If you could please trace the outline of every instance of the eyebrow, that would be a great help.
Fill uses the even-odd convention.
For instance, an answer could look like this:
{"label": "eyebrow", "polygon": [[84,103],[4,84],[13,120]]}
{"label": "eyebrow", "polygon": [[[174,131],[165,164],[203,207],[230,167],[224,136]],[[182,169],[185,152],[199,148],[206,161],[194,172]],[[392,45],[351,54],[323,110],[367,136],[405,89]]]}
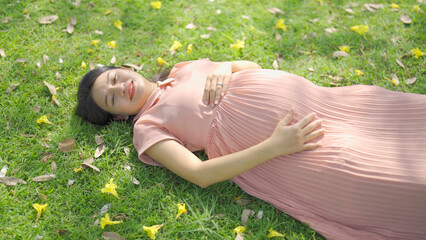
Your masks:
{"label": "eyebrow", "polygon": [[[108,104],[107,99],[108,95],[106,93],[105,98],[105,104],[108,108]],[[107,75],[107,87],[109,83],[109,76],[111,72],[110,71]]]}

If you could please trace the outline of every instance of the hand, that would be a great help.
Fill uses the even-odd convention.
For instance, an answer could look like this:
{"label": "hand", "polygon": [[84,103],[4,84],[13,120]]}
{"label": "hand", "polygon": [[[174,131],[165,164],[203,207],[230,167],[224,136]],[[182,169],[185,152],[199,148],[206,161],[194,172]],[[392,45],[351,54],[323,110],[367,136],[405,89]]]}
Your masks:
{"label": "hand", "polygon": [[211,105],[218,104],[221,95],[225,93],[228,88],[228,85],[232,74],[231,63],[229,62],[224,62],[217,67],[209,74],[207,76],[204,90],[203,101],[206,105]]}
{"label": "hand", "polygon": [[324,129],[317,129],[321,124],[321,120],[314,120],[316,114],[312,113],[308,115],[296,123],[292,125],[288,125],[291,121],[293,117],[293,108],[287,114],[277,125],[275,129],[272,134],[268,140],[273,153],[274,157],[290,154],[305,150],[313,149],[322,146],[318,143],[307,143],[310,141],[324,134]]}

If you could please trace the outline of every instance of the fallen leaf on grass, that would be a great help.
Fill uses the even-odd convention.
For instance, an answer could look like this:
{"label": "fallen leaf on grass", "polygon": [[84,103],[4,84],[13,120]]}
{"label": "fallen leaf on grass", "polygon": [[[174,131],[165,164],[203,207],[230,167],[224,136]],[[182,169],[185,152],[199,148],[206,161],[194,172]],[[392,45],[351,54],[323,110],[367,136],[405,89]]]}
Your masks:
{"label": "fallen leaf on grass", "polygon": [[95,29],[94,33],[99,35],[103,35],[104,33],[102,31],[96,30]]}
{"label": "fallen leaf on grass", "polygon": [[67,28],[62,30],[63,32],[67,32],[68,34],[72,34],[74,31],[74,26],[71,22],[67,24]]}
{"label": "fallen leaf on grass", "polygon": [[7,186],[14,186],[19,183],[22,184],[28,184],[25,181],[17,178],[11,177],[0,177],[0,183],[2,183],[6,185]]}
{"label": "fallen leaf on grass", "polygon": [[60,234],[58,235],[62,236],[69,233],[69,231],[67,230],[58,229],[55,233],[55,235]]}
{"label": "fallen leaf on grass", "polygon": [[352,9],[348,8],[343,10],[346,10],[344,11],[352,15],[356,14],[355,13]]}
{"label": "fallen leaf on grass", "polygon": [[46,55],[43,55],[43,61],[45,65],[46,63],[49,59],[50,58]]}
{"label": "fallen leaf on grass", "polygon": [[76,2],[71,4],[75,5],[74,6],[78,8],[80,5],[81,4],[81,0],[76,0]]}
{"label": "fallen leaf on grass", "polygon": [[59,56],[58,61],[61,65],[63,63],[63,59],[60,57]]}
{"label": "fallen leaf on grass", "polygon": [[210,34],[206,34],[200,35],[201,38],[206,39],[210,38],[211,34],[209,33]]}
{"label": "fallen leaf on grass", "polygon": [[343,51],[335,51],[332,56],[335,58],[342,57],[346,57],[350,55],[346,52],[344,51]]}
{"label": "fallen leaf on grass", "polygon": [[72,25],[76,25],[77,24],[77,20],[76,17],[72,17],[70,18],[70,22]]}
{"label": "fallen leaf on grass", "polygon": [[236,203],[240,205],[244,206],[252,202],[250,201],[252,200],[246,199],[239,199],[235,201],[237,202]]}
{"label": "fallen leaf on grass", "polygon": [[28,60],[24,58],[17,58],[15,61],[15,62],[24,63]]}
{"label": "fallen leaf on grass", "polygon": [[209,31],[217,31],[217,28],[210,26],[205,28]]}
{"label": "fallen leaf on grass", "polygon": [[101,136],[100,136],[96,134],[95,137],[95,141],[97,145],[99,145],[103,143],[104,143],[104,141]]}
{"label": "fallen leaf on grass", "polygon": [[256,217],[258,220],[262,219],[263,215],[263,210],[260,210],[256,216]]}
{"label": "fallen leaf on grass", "polygon": [[400,21],[404,23],[405,24],[410,24],[412,23],[412,19],[406,14],[402,14],[400,18]]}
{"label": "fallen leaf on grass", "polygon": [[52,162],[51,165],[51,169],[52,173],[56,172],[57,170],[57,164],[54,162]]}
{"label": "fallen leaf on grass", "polygon": [[8,94],[16,89],[20,84],[18,83],[14,83],[10,85],[6,91],[6,94]]}
{"label": "fallen leaf on grass", "polygon": [[278,70],[279,69],[279,65],[277,60],[275,59],[272,64],[273,68],[276,70]]}
{"label": "fallen leaf on grass", "polygon": [[43,163],[46,163],[48,159],[49,159],[53,156],[52,153],[49,153],[43,157],[41,158],[43,159],[41,159]]}
{"label": "fallen leaf on grass", "polygon": [[6,57],[5,51],[2,49],[0,49],[0,54],[2,57]]}
{"label": "fallen leaf on grass", "polygon": [[132,177],[132,180],[135,185],[139,185],[141,183],[134,177]]}
{"label": "fallen leaf on grass", "polygon": [[240,233],[238,234],[237,234],[234,240],[244,240],[244,238],[242,234]]}
{"label": "fallen leaf on grass", "polygon": [[8,169],[8,166],[6,165],[4,165],[0,171],[0,177],[5,177]]}
{"label": "fallen leaf on grass", "polygon": [[68,186],[71,186],[74,182],[76,180],[69,179],[71,180],[67,180],[69,181],[67,182]]}
{"label": "fallen leaf on grass", "polygon": [[56,175],[54,174],[46,174],[44,175],[43,175],[35,177],[32,179],[31,180],[35,182],[41,182],[48,181],[56,177]]}
{"label": "fallen leaf on grass", "polygon": [[100,210],[100,214],[104,214],[108,212],[108,211],[111,206],[110,202],[109,204],[105,204]]}
{"label": "fallen leaf on grass", "polygon": [[121,236],[117,233],[113,232],[104,232],[103,231],[102,236],[105,240],[125,240],[125,238]]}
{"label": "fallen leaf on grass", "polygon": [[69,138],[60,142],[58,145],[60,152],[67,153],[67,152],[71,152],[74,148],[76,144],[76,142],[74,138]]}
{"label": "fallen leaf on grass", "polygon": [[410,85],[415,83],[417,79],[415,78],[417,77],[411,77],[413,78],[409,78],[404,81],[406,84],[410,84]]}
{"label": "fallen leaf on grass", "polygon": [[98,172],[100,172],[100,170],[96,167],[91,164],[94,162],[94,158],[92,157],[90,157],[84,161],[81,165],[81,167],[89,167]]}
{"label": "fallen leaf on grass", "polygon": [[40,24],[50,24],[56,21],[59,17],[56,15],[52,15],[48,16],[42,17],[37,20]]}
{"label": "fallen leaf on grass", "polygon": [[95,152],[94,157],[97,158],[102,155],[106,148],[106,144],[105,143],[101,143],[103,144],[100,144],[97,148]]}
{"label": "fallen leaf on grass", "polygon": [[399,85],[399,80],[396,74],[394,73],[392,73],[391,78],[392,78],[391,82],[395,84],[393,85]]}
{"label": "fallen leaf on grass", "polygon": [[111,64],[115,64],[116,63],[116,59],[115,55],[113,55],[110,61]]}
{"label": "fallen leaf on grass", "polygon": [[129,157],[130,152],[130,149],[126,147],[123,149],[127,157],[128,155]]}
{"label": "fallen leaf on grass", "polygon": [[186,25],[185,28],[186,29],[193,30],[191,29],[196,29],[197,27],[195,24],[191,23],[190,23]]}
{"label": "fallen leaf on grass", "polygon": [[140,66],[130,63],[127,63],[123,64],[123,66],[127,66],[132,68],[136,70],[136,72],[138,72],[142,70],[144,66],[144,64],[141,64]]}
{"label": "fallen leaf on grass", "polygon": [[278,8],[274,7],[270,8],[268,8],[268,11],[273,14],[280,15],[284,15],[285,13],[285,12]]}
{"label": "fallen leaf on grass", "polygon": [[226,216],[227,215],[223,213],[219,213],[219,214],[212,215],[212,218],[222,218]]}
{"label": "fallen leaf on grass", "polygon": [[246,224],[249,217],[250,216],[254,216],[255,212],[253,210],[245,209],[244,209],[242,213],[241,220],[242,223],[245,224]]}
{"label": "fallen leaf on grass", "polygon": [[372,12],[376,12],[376,11],[381,9],[384,8],[384,5],[382,4],[367,3],[365,3],[367,4],[364,4],[364,6],[368,11]]}
{"label": "fallen leaf on grass", "polygon": [[46,85],[44,86],[47,86],[49,90],[52,95],[56,95],[57,94],[55,86],[48,83],[49,82],[44,81],[42,82]]}
{"label": "fallen leaf on grass", "polygon": [[329,33],[334,33],[338,31],[339,30],[333,27],[324,29],[326,31],[324,32],[331,34]]}
{"label": "fallen leaf on grass", "polygon": [[39,188],[36,188],[36,192],[38,196],[44,200],[47,200],[47,196],[39,192]]}
{"label": "fallen leaf on grass", "polygon": [[400,66],[405,69],[405,66],[400,59],[396,59],[397,64]]}

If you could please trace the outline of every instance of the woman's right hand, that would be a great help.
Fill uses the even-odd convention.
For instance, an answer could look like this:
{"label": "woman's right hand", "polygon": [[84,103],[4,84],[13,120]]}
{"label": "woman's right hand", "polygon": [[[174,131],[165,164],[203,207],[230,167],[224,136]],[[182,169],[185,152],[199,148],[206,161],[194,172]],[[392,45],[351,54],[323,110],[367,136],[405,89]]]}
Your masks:
{"label": "woman's right hand", "polygon": [[293,125],[289,125],[293,117],[294,113],[292,108],[283,119],[276,125],[275,129],[272,134],[267,140],[275,157],[294,153],[305,150],[313,149],[322,146],[318,143],[310,143],[310,141],[324,134],[324,129],[318,128],[321,124],[321,120],[315,120],[316,113],[312,113],[303,118]]}

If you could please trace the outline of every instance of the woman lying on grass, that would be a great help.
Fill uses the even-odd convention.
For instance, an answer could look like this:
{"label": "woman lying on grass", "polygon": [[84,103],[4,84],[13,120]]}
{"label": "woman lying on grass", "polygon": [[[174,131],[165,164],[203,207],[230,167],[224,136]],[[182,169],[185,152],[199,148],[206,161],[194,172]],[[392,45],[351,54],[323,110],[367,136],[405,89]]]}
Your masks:
{"label": "woman lying on grass", "polygon": [[[165,167],[187,180],[203,187],[231,178],[246,192],[272,204],[279,209],[299,220],[307,223],[328,239],[420,239],[426,235],[426,95],[395,92],[375,86],[360,85],[334,88],[320,87],[301,77],[281,71],[262,69],[255,62],[243,61],[218,63],[207,60],[177,63],[168,75],[156,83],[150,82],[137,73],[130,70],[106,67],[92,70],[83,77],[79,84],[77,114],[92,123],[105,124],[112,120],[126,119],[134,114],[134,144],[140,160],[146,163]],[[210,160],[202,162],[192,151],[205,150]]]}

